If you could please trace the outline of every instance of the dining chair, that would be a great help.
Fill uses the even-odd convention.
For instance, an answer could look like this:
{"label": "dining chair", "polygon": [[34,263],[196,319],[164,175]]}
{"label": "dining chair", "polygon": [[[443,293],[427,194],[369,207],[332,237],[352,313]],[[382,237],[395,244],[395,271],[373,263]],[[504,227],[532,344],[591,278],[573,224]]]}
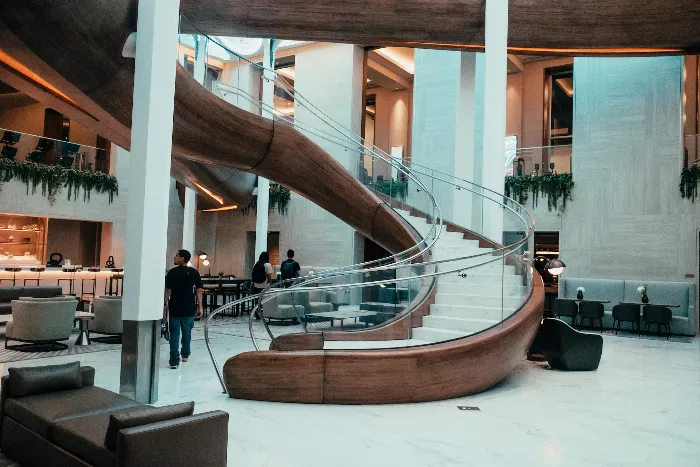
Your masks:
{"label": "dining chair", "polygon": [[593,301],[584,301],[579,302],[579,312],[580,324],[583,326],[586,319],[590,320],[592,328],[595,325],[595,321],[598,321],[600,328],[600,333],[603,330],[602,319],[604,315],[604,307],[602,303]]}
{"label": "dining chair", "polygon": [[578,314],[578,307],[576,302],[572,299],[568,299],[556,298],[554,304],[554,314],[556,318],[567,317],[571,318],[572,326],[576,326],[576,317]]}
{"label": "dining chair", "polygon": [[667,340],[670,336],[670,323],[672,320],[672,311],[667,307],[650,305],[643,308],[643,318],[645,325],[645,332],[648,332],[649,326],[653,324],[657,324],[657,334],[661,335],[661,327],[663,326],[666,331]]}
{"label": "dining chair", "polygon": [[621,322],[631,322],[633,331],[634,331],[636,324],[636,330],[639,335],[640,329],[640,305],[628,303],[621,303],[614,306],[612,311],[613,319],[613,329],[617,333],[620,329]]}

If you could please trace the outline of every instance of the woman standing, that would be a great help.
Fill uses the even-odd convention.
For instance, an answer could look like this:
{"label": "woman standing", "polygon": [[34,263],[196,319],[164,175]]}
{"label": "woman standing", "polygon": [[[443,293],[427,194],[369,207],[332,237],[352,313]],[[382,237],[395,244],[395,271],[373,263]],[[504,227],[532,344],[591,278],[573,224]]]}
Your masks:
{"label": "woman standing", "polygon": [[[253,290],[253,294],[256,295],[261,294],[263,290],[269,286],[271,280],[274,278],[273,273],[273,269],[269,261],[269,255],[267,251],[264,251],[260,254],[258,262],[256,262],[253,268],[252,274]],[[260,316],[257,312],[255,318],[259,320]]]}

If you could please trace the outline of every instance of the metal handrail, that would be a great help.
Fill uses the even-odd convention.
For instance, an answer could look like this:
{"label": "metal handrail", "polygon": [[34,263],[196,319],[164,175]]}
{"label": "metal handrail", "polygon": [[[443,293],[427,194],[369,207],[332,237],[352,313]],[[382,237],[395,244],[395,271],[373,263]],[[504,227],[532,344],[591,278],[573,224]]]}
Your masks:
{"label": "metal handrail", "polygon": [[[378,260],[327,270],[301,281],[297,279],[289,280],[296,282],[290,288],[280,289],[267,287],[262,293],[235,300],[216,309],[208,317],[205,323],[205,338],[208,350],[221,384],[226,392],[225,383],[209,341],[209,326],[212,318],[220,313],[249,300],[257,301],[249,316],[249,330],[255,349],[260,350],[253,330],[253,318],[257,312],[274,346],[277,342],[264,316],[264,305],[271,295],[320,290],[309,285],[330,278],[379,271],[396,271],[403,268],[427,267],[448,264],[456,261],[487,256],[492,258],[466,267],[454,267],[448,270],[430,272],[413,276],[347,284],[324,285],[322,290],[353,289],[385,284],[392,284],[429,278],[434,281],[437,276],[457,273],[497,261],[505,261],[506,256],[512,254],[528,241],[534,231],[534,220],[529,212],[515,201],[498,192],[446,173],[423,167],[417,164],[406,166],[375,146],[369,147],[364,139],[345,128],[306,99],[293,88],[286,79],[275,71],[252,62],[201,31],[186,18],[182,16],[201,34],[233,55],[261,71],[263,79],[270,80],[271,75],[285,92],[314,113],[316,117],[342,135],[334,135],[322,129],[312,127],[302,122],[277,114],[274,108],[238,88],[232,88],[240,95],[271,115],[277,122],[297,128],[338,145],[383,161],[407,176],[425,193],[432,205],[431,228],[428,238],[402,252]],[[526,227],[527,233],[522,239],[510,245],[500,247],[487,252],[456,258],[411,264],[411,260],[420,256],[433,246],[442,232],[443,221],[440,209],[433,195],[416,173],[452,186],[458,190],[465,190],[510,211],[518,217]],[[446,178],[435,176],[437,174],[468,184],[464,186]],[[409,309],[401,315],[408,315],[412,317],[413,309]],[[306,333],[307,327],[294,307]],[[414,251],[419,250],[412,257],[401,257]],[[533,284],[528,280],[531,294]],[[432,173],[421,171],[419,167],[424,168]],[[391,260],[391,264],[381,264]]]}

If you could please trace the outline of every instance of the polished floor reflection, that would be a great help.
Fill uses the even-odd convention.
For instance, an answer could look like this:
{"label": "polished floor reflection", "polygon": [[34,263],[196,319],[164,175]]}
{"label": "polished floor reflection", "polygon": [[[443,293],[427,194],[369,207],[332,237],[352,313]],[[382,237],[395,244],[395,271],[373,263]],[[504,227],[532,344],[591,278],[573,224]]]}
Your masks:
{"label": "polished floor reflection", "polygon": [[[167,347],[162,347],[159,406],[194,399],[197,412],[220,409],[230,412],[229,466],[256,467],[398,466],[407,467],[509,466],[700,466],[700,444],[696,436],[700,431],[700,339],[670,341],[648,338],[606,336],[602,361],[597,372],[569,373],[548,370],[545,366],[523,360],[514,373],[494,389],[480,395],[432,403],[385,406],[328,406],[254,402],[229,399],[222,394],[202,340],[194,340],[192,358],[177,370],[167,369]],[[80,355],[33,360],[0,365],[5,375],[9,366],[29,366],[78,360],[97,368],[96,385],[118,391],[120,354],[117,350]],[[220,327],[211,343],[221,363],[229,355],[253,349],[241,325]],[[478,406],[481,411],[459,411],[457,405]]]}

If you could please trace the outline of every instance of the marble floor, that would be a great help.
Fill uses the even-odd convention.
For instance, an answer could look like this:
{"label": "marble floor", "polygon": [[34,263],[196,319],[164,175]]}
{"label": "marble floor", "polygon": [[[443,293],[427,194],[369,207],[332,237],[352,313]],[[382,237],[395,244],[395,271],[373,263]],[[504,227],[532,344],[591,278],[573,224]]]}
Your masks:
{"label": "marble floor", "polygon": [[[268,403],[228,399],[222,392],[201,339],[194,340],[192,359],[177,370],[167,369],[167,347],[162,347],[158,406],[194,399],[197,413],[219,408],[229,413],[229,466],[254,467],[400,466],[405,467],[500,466],[700,466],[700,340],[676,341],[605,335],[604,354],[598,372],[568,373],[549,370],[545,365],[523,361],[509,377],[492,390],[479,395],[432,403],[378,406],[332,406]],[[39,359],[0,365],[4,375],[8,366],[30,366],[79,360],[97,368],[96,385],[118,391],[120,351],[107,351],[81,355]],[[242,333],[223,326],[212,338],[213,350],[221,362],[228,356],[252,349],[251,340]],[[478,406],[480,411],[459,411],[457,405]]]}

